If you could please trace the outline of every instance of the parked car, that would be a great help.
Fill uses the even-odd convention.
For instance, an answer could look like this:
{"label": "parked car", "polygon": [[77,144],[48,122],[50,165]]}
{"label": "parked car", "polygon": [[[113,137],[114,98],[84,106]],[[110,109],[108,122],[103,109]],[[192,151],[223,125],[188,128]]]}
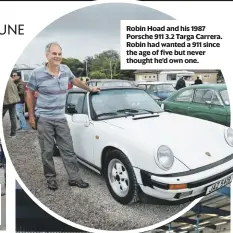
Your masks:
{"label": "parked car", "polygon": [[142,83],[138,83],[136,86],[143,89],[149,94],[153,96],[154,96],[158,97],[161,101],[165,100],[167,98],[176,91],[176,90],[171,83],[161,82],[140,82]]}
{"label": "parked car", "polygon": [[203,84],[199,85],[193,85],[189,87],[184,88],[178,91],[164,101],[163,101],[161,106],[163,107],[165,111],[180,114],[198,118],[205,120],[211,121],[228,126],[230,126],[230,105],[228,93],[227,89],[226,84]]}
{"label": "parked car", "polygon": [[126,80],[114,79],[93,79],[87,82],[88,87],[89,86],[102,87],[129,87],[133,86],[132,82]]}
{"label": "parked car", "polygon": [[181,200],[185,202],[198,197],[207,195],[232,182],[233,172],[233,129],[211,122],[204,121],[200,119],[164,112],[160,106],[154,101],[150,95],[143,90],[136,88],[122,88],[103,88],[97,93],[91,93],[77,88],[68,92],[66,104],[66,116],[73,141],[74,148],[78,161],[98,173],[102,174],[106,181],[107,186],[114,199],[122,204],[137,202],[143,194],[159,199],[175,202]]}

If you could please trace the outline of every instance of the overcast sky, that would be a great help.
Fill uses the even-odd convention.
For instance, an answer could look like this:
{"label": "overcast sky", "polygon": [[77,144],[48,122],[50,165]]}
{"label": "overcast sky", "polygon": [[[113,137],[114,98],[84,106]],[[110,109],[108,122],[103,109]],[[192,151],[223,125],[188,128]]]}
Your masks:
{"label": "overcast sky", "polygon": [[105,50],[113,49],[119,52],[120,50],[120,20],[164,20],[173,19],[173,18],[161,12],[147,7],[134,4],[118,3],[108,3],[104,4],[100,4],[79,9],[60,18],[48,26],[31,41],[19,58],[16,64],[25,64],[29,65],[40,64],[45,61],[44,49],[46,44],[52,41],[56,41],[61,44],[63,51],[63,57],[71,57],[76,58],[82,61],[88,56],[92,56]]}

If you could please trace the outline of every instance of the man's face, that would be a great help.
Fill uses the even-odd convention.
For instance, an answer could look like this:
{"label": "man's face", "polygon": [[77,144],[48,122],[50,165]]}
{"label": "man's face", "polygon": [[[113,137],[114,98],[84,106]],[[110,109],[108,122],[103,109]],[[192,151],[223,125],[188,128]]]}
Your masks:
{"label": "man's face", "polygon": [[50,51],[47,53],[46,54],[47,59],[50,64],[57,66],[61,63],[62,59],[62,51],[60,47],[56,45],[53,45],[50,47]]}
{"label": "man's face", "polygon": [[16,74],[18,73],[13,73],[12,75],[12,79],[15,81],[19,79],[20,77]]}

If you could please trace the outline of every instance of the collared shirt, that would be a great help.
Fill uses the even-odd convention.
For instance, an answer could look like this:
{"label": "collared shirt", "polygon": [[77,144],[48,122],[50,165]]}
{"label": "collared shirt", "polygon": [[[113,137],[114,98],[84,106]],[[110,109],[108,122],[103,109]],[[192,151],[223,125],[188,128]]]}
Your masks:
{"label": "collared shirt", "polygon": [[40,116],[46,118],[65,118],[65,108],[66,96],[68,88],[68,83],[72,81],[75,77],[68,66],[61,64],[59,67],[59,75],[55,77],[47,71],[46,65],[43,65],[33,70],[31,76],[27,85],[28,88],[34,91],[38,91],[38,94],[35,109],[35,115]]}

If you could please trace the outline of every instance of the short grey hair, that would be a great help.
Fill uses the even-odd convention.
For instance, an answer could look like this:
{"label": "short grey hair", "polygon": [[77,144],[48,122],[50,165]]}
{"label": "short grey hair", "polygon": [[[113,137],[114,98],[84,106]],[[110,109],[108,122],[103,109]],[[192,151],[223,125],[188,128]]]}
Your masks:
{"label": "short grey hair", "polygon": [[54,45],[59,46],[61,50],[62,50],[62,49],[59,43],[55,42],[50,42],[52,43],[47,44],[45,48],[45,51],[46,53],[50,51],[51,46]]}

